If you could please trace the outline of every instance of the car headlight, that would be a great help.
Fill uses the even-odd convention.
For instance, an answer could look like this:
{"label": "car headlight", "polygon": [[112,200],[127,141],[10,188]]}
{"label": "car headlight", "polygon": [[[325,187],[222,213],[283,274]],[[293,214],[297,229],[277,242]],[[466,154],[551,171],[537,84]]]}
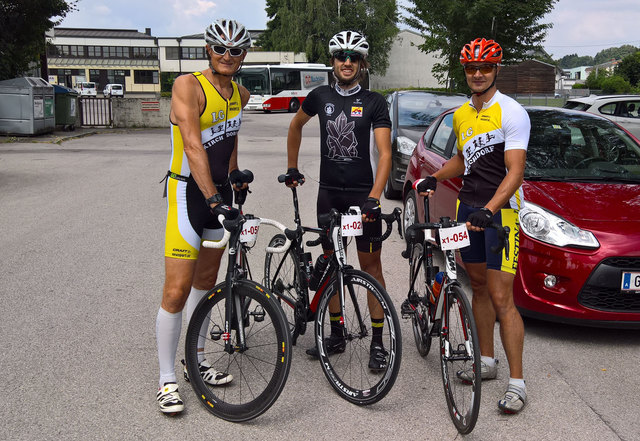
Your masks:
{"label": "car headlight", "polygon": [[533,238],[552,245],[559,246],[573,246],[594,249],[599,248],[599,243],[593,234],[589,231],[581,229],[562,218],[534,204],[527,202],[524,208],[519,212],[520,224],[521,228],[524,233]]}
{"label": "car headlight", "polygon": [[399,136],[397,139],[397,148],[399,152],[407,156],[411,156],[417,144],[417,143],[408,138],[404,136]]}

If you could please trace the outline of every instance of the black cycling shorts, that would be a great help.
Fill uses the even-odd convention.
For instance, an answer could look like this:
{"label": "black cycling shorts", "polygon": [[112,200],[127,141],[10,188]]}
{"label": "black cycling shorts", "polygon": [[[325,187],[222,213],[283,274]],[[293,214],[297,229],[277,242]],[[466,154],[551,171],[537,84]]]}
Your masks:
{"label": "black cycling shorts", "polygon": [[[357,191],[331,190],[320,188],[317,201],[317,214],[318,218],[324,214],[328,214],[333,207],[341,213],[347,213],[350,206],[356,206],[361,207],[368,198],[369,191]],[[381,242],[371,242],[370,237],[380,237],[382,233],[382,220],[379,219],[375,222],[363,222],[363,235],[356,237],[356,246],[358,251],[366,253],[372,253],[381,249]],[[328,239],[323,237],[322,244],[324,250],[332,250],[333,246]],[[320,225],[319,218],[318,225]]]}

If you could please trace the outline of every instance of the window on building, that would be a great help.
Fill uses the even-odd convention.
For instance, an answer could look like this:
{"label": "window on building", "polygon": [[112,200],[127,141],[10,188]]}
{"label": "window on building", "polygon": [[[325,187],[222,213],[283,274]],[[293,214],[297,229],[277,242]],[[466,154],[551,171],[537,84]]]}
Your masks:
{"label": "window on building", "polygon": [[159,84],[158,75],[158,71],[144,70],[134,70],[134,83],[139,84]]}
{"label": "window on building", "polygon": [[87,53],[88,57],[94,58],[98,58],[102,57],[101,48],[100,46],[88,46],[87,49]]}
{"label": "window on building", "polygon": [[157,48],[151,47],[132,47],[133,58],[152,59],[157,59]]}
{"label": "window on building", "polygon": [[101,82],[100,81],[100,70],[92,69],[90,69],[89,72],[89,81],[97,83]]}
{"label": "window on building", "polygon": [[179,58],[179,48],[177,47],[166,47],[165,50],[165,56],[167,60],[178,60]]}
{"label": "window on building", "polygon": [[182,47],[181,59],[206,59],[206,53],[203,47]]}

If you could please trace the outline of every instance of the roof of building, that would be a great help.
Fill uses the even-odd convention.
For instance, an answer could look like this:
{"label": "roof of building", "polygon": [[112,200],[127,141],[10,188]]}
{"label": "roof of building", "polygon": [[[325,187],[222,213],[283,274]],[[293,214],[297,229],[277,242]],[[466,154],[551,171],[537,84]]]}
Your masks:
{"label": "roof of building", "polygon": [[65,37],[88,38],[116,38],[153,39],[154,37],[150,35],[151,31],[150,28],[145,29],[145,32],[140,32],[136,30],[126,29],[104,29],[82,28],[66,28],[54,27],[54,33],[55,37]]}

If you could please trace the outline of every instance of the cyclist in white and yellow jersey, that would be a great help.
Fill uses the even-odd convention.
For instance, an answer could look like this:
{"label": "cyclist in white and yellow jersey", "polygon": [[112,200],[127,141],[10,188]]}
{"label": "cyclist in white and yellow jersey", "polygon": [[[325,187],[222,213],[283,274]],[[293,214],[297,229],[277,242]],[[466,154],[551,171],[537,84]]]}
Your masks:
{"label": "cyclist in white and yellow jersey", "polygon": [[[186,301],[187,321],[202,297],[215,284],[223,250],[200,248],[202,239],[216,240],[221,238],[223,230],[217,219],[219,214],[224,214],[226,218],[235,218],[239,212],[232,207],[232,184],[236,189],[245,188],[237,164],[238,133],[242,118],[242,110],[248,101],[249,91],[232,81],[232,77],[239,69],[251,44],[251,38],[244,26],[233,20],[221,19],[210,24],[205,31],[206,51],[209,57],[209,68],[192,74],[182,75],[176,79],[173,86],[170,117],[172,154],[166,184],[167,202],[168,206],[165,239],[165,280],[161,305],[156,319],[156,335],[160,370],[159,387],[156,398],[162,412],[171,415],[179,413],[185,408],[178,391],[175,369],[176,353],[182,325],[182,311]],[[232,375],[214,370],[202,353],[198,358],[202,378],[211,385],[223,385],[233,380]]]}
{"label": "cyclist in white and yellow jersey", "polygon": [[[496,41],[478,38],[465,45],[461,52],[460,61],[463,65],[468,86],[472,92],[471,100],[454,112],[453,124],[457,139],[458,154],[449,160],[441,169],[418,184],[416,189],[424,196],[436,190],[437,182],[463,174],[463,185],[459,193],[457,216],[458,221],[466,221],[470,234],[471,246],[461,249],[461,256],[470,279],[473,292],[473,312],[477,326],[482,357],[480,377],[484,380],[497,378],[497,361],[494,357],[494,325],[497,317],[500,323],[500,335],[509,365],[510,377],[506,393],[497,405],[504,413],[517,413],[525,406],[527,398],[522,363],[524,326],[513,300],[513,283],[517,267],[519,227],[518,212],[524,202],[521,185],[523,180],[530,127],[529,115],[516,101],[498,91],[495,84],[502,58],[502,49]],[[504,257],[489,251],[497,242],[497,232],[492,229],[483,229],[494,222],[510,227],[510,254]],[[468,373],[461,371],[456,374],[463,381],[468,378]]]}

